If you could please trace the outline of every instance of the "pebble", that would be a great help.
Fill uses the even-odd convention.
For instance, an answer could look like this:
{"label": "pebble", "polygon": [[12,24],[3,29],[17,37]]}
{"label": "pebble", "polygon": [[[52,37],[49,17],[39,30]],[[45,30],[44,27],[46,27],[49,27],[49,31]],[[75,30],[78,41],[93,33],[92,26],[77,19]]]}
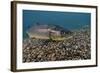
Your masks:
{"label": "pebble", "polygon": [[29,39],[29,38],[25,41],[23,41],[23,62],[37,62],[52,61],[71,60],[84,60],[91,59],[91,51],[90,47],[91,49],[90,38],[90,33],[85,33],[81,31],[77,31],[79,32],[75,32],[75,35],[74,33],[73,38],[62,41],[51,41],[47,40],[49,41],[42,39]]}

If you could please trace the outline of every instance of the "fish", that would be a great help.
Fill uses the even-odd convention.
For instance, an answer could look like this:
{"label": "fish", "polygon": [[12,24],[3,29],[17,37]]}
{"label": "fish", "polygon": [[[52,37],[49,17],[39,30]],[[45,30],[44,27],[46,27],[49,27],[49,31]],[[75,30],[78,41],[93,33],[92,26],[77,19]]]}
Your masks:
{"label": "fish", "polygon": [[41,24],[37,25],[34,25],[27,30],[27,35],[28,33],[29,38],[38,39],[49,39],[59,41],[57,40],[62,40],[66,39],[66,35],[70,35],[72,32],[70,30],[64,29],[64,28],[57,25],[51,25],[53,26],[46,24]]}

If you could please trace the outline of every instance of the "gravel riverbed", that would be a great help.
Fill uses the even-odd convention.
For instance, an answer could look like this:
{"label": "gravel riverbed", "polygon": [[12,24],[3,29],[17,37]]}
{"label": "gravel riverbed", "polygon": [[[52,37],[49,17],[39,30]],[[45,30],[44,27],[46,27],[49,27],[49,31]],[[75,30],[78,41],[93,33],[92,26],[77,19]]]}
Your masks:
{"label": "gravel riverbed", "polygon": [[76,31],[78,32],[74,32],[74,33],[71,37],[71,38],[65,40],[59,41],[48,40],[42,39],[32,39],[28,38],[23,41],[23,60],[24,64],[26,62],[38,62],[51,61],[55,61],[70,60],[84,60],[91,59],[91,48],[90,50],[91,46],[90,37],[90,32],[86,31]]}

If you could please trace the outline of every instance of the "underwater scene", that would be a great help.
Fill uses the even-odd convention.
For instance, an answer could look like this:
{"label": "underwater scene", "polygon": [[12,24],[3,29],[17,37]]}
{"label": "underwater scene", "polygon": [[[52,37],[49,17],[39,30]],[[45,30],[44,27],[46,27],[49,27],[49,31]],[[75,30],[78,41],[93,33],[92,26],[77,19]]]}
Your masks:
{"label": "underwater scene", "polygon": [[52,11],[48,11],[30,10],[23,10],[23,50],[23,63],[32,62],[38,62],[55,61],[59,61],[76,60],[86,60],[91,59],[91,15],[90,13],[74,12],[70,12]]}

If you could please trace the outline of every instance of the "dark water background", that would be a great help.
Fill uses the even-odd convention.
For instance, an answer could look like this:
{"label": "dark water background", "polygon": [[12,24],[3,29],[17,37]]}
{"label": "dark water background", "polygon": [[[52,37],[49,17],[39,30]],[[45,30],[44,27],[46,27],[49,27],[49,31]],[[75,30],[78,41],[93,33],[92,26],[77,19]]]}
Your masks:
{"label": "dark water background", "polygon": [[26,34],[26,32],[29,28],[37,23],[41,24],[58,25],[64,28],[65,29],[73,30],[80,29],[83,27],[88,26],[90,26],[91,22],[91,14],[90,13],[86,13],[72,12],[63,12],[49,11],[43,11],[29,10],[23,10],[23,37],[24,37],[28,36]]}

